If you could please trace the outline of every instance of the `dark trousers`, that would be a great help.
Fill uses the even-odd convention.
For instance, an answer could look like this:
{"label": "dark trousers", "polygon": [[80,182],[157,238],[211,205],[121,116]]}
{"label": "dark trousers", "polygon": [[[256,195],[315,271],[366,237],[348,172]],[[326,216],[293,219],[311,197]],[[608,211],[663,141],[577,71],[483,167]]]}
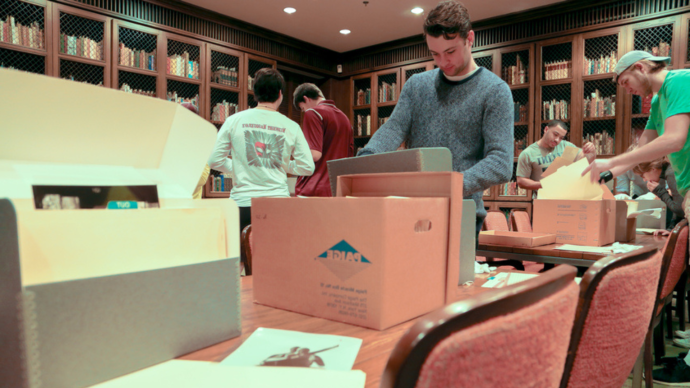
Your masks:
{"label": "dark trousers", "polygon": [[[240,241],[241,243],[241,234],[245,227],[251,224],[251,207],[239,207],[239,211]],[[241,262],[245,264],[245,269],[247,266],[247,260],[244,249],[240,246],[241,258]]]}

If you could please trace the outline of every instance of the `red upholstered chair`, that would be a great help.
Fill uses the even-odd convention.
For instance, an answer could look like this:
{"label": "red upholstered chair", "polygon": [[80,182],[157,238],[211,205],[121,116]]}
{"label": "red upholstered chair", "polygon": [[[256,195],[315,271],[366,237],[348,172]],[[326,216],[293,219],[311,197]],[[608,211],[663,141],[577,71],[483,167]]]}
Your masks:
{"label": "red upholstered chair", "polygon": [[[498,231],[510,231],[507,220],[503,212],[498,210],[488,210],[487,215],[482,226],[483,231],[495,230]],[[524,270],[524,266],[522,262],[518,260],[496,260],[491,257],[486,257],[486,262],[491,266],[512,266],[520,270]]]}
{"label": "red upholstered chair", "polygon": [[253,241],[252,234],[251,225],[247,225],[243,230],[241,234],[241,248],[245,253],[246,263],[242,263],[245,269],[245,275],[248,276],[252,275],[252,255]]}
{"label": "red upholstered chair", "polygon": [[[661,270],[659,279],[657,297],[651,324],[649,327],[645,341],[644,357],[645,369],[645,386],[649,388],[653,387],[652,372],[653,364],[659,363],[652,360],[652,343],[654,346],[654,356],[658,362],[665,352],[663,338],[663,317],[664,307],[667,306],[667,330],[672,331],[671,313],[670,309],[674,289],[679,282],[686,283],[686,271],[688,260],[688,220],[683,220],[674,227],[664,247]],[[678,315],[684,321],[684,304],[678,301]]]}
{"label": "red upholstered chair", "polygon": [[533,231],[531,222],[530,217],[528,212],[522,209],[511,209],[509,218],[510,220],[510,226],[512,231],[523,232],[527,232],[529,233]]}
{"label": "red upholstered chair", "polygon": [[619,257],[611,256],[597,261],[590,267],[582,278],[579,302],[563,376],[560,387],[582,388],[599,387],[622,387],[635,364],[648,331],[657,292],[662,259],[657,249],[647,248],[634,251]]}
{"label": "red upholstered chair", "polygon": [[579,289],[574,280],[576,270],[573,266],[563,265],[553,270],[528,280],[507,287],[484,292],[464,300],[448,305],[421,318],[405,333],[392,352],[382,377],[381,388],[418,388],[511,387],[555,387],[560,381],[575,313]]}

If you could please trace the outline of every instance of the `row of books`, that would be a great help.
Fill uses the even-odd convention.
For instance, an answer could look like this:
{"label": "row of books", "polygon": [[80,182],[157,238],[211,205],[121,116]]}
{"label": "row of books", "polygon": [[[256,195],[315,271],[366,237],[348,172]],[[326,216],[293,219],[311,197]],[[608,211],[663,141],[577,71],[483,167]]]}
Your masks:
{"label": "row of books", "polygon": [[5,21],[0,20],[0,40],[1,42],[19,45],[36,49],[45,49],[44,40],[44,32],[37,21],[32,22],[30,25],[22,25],[21,23],[17,23],[14,16],[8,15]]}
{"label": "row of books", "polygon": [[607,97],[602,97],[598,89],[595,89],[595,92],[591,93],[591,97],[588,97],[583,100],[584,116],[585,118],[590,117],[596,117],[615,116],[616,95],[612,95]]}
{"label": "row of books", "polygon": [[514,66],[510,66],[503,68],[503,78],[505,82],[511,85],[523,84],[528,82],[528,78],[527,75],[528,71],[528,67],[522,61],[519,54],[517,56],[517,64]]}
{"label": "row of books", "polygon": [[379,128],[388,121],[389,117],[382,117],[384,118],[379,118],[378,120],[379,124],[378,126]]}
{"label": "row of books", "polygon": [[645,51],[652,54],[652,55],[657,56],[670,57],[672,53],[672,49],[669,43],[665,42],[662,40],[660,40],[659,45],[654,47],[648,48],[650,47],[646,46],[645,47],[643,51]]}
{"label": "row of books", "polygon": [[355,105],[361,105],[370,104],[371,102],[371,88],[364,89],[366,90],[361,89],[357,91],[356,100],[354,101],[356,101]]}
{"label": "row of books", "polygon": [[212,73],[211,78],[211,82],[236,87],[238,86],[238,74],[236,68],[227,68],[222,66],[218,66]]}
{"label": "row of books", "polygon": [[515,140],[514,145],[514,157],[518,157],[521,151],[527,148],[527,142],[526,138],[522,138],[522,139]]}
{"label": "row of books", "polygon": [[544,64],[544,80],[552,80],[568,78],[571,74],[572,62],[573,61],[568,60],[562,61],[551,62]]}
{"label": "row of books", "polygon": [[633,108],[633,113],[637,113],[648,114],[650,113],[651,106],[651,102],[653,95],[651,94],[643,98],[635,98],[634,101],[635,106]]}
{"label": "row of books", "polygon": [[371,115],[357,115],[356,117],[355,136],[366,136],[371,135]]}
{"label": "row of books", "polygon": [[87,37],[83,36],[72,36],[61,33],[60,36],[59,49],[61,53],[83,57],[96,60],[103,60],[103,41],[98,42]]}
{"label": "row of books", "polygon": [[585,58],[584,63],[584,75],[603,74],[613,72],[615,67],[617,63],[617,51],[612,51],[609,55],[605,57],[602,55],[598,58]]}
{"label": "row of books", "polygon": [[166,68],[167,74],[188,78],[193,79],[199,79],[199,61],[189,60],[189,53],[185,51],[182,55],[177,55],[168,56],[166,60]]}
{"label": "row of books", "polygon": [[609,135],[607,131],[603,133],[596,133],[583,136],[583,144],[586,142],[592,142],[595,148],[597,155],[611,155],[615,153],[615,138]]}
{"label": "row of books", "polygon": [[124,83],[121,85],[120,90],[125,92],[130,93],[148,96],[151,97],[156,97],[156,92],[154,91],[150,91],[138,89],[132,89],[128,84]]}
{"label": "row of books", "polygon": [[238,105],[234,103],[230,103],[225,100],[215,104],[212,109],[211,117],[211,121],[220,122],[224,122],[228,117],[232,115],[238,111]]}
{"label": "row of books", "polygon": [[526,122],[528,119],[528,106],[522,104],[522,103],[518,102],[514,102],[514,121],[517,122]]}
{"label": "row of books", "polygon": [[382,102],[393,101],[396,99],[395,92],[396,84],[394,83],[390,84],[385,82],[382,82],[379,88],[379,92],[378,101],[380,103]]}
{"label": "row of books", "polygon": [[190,103],[196,107],[198,111],[199,109],[199,96],[197,93],[194,97],[188,98],[183,97],[178,95],[176,91],[168,91],[166,95],[167,102],[168,101],[179,103],[183,103],[186,102]]}
{"label": "row of books", "polygon": [[214,175],[211,176],[211,191],[216,192],[230,192],[232,188],[232,181],[231,177],[221,174],[216,176]]}
{"label": "row of books", "polygon": [[248,78],[248,90],[253,90],[253,85],[254,79],[253,77],[249,75]]}
{"label": "row of books", "polygon": [[568,113],[569,103],[564,100],[554,100],[548,101],[543,101],[543,120],[564,120],[568,119]]}
{"label": "row of books", "polygon": [[519,187],[516,182],[513,181],[502,185],[499,189],[499,196],[527,196],[527,190]]}
{"label": "row of books", "polygon": [[124,43],[119,43],[119,65],[133,67],[156,71],[156,56],[155,51],[151,52],[147,52],[143,50],[134,50],[124,45]]}
{"label": "row of books", "polygon": [[96,84],[92,82],[86,81],[80,81],[75,78],[72,74],[69,75],[61,78],[68,80],[76,82],[82,83],[99,86],[103,86],[103,81],[101,81]]}

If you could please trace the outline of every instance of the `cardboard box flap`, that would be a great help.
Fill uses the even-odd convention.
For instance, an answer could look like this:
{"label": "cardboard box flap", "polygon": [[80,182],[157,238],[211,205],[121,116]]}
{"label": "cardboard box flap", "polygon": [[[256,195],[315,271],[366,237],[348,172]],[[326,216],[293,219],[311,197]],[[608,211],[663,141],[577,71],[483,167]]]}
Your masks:
{"label": "cardboard box flap", "polygon": [[[0,104],[0,115],[3,121],[3,136],[0,145],[0,197],[19,198],[32,198],[31,186],[37,184],[86,185],[114,185],[157,184],[160,198],[190,198],[214,144],[217,132],[213,125],[177,104],[158,99],[46,76],[4,69],[0,69],[0,84],[5,95],[13,96]],[[50,104],[40,104],[40,114],[37,114],[37,104],[50,99]]]}
{"label": "cardboard box flap", "polygon": [[546,170],[542,173],[541,177],[542,179],[550,175],[562,167],[567,166],[573,163],[579,152],[579,149],[576,147],[572,147],[566,146],[563,153],[561,157],[556,157]]}

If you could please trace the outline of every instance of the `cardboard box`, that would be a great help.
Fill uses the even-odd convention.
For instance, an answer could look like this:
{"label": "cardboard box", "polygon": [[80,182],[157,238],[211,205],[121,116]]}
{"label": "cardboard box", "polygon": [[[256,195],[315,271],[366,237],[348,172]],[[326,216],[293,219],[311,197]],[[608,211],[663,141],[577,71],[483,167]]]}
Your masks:
{"label": "cardboard box", "polygon": [[615,199],[589,200],[568,200],[546,199],[535,199],[533,203],[533,231],[539,233],[556,233],[556,243],[591,246],[603,246],[615,242],[615,229],[616,203]]}
{"label": "cardboard box", "polygon": [[463,199],[462,194],[462,174],[452,172],[425,173],[364,174],[338,177],[337,198],[258,198],[252,202],[252,221],[255,246],[253,254],[254,300],[259,303],[305,314],[381,330],[424,314],[455,300],[455,293],[461,281],[474,279],[474,257],[465,265],[468,270],[460,276],[460,250]]}
{"label": "cardboard box", "polygon": [[333,196],[336,196],[337,178],[342,175],[347,175],[369,173],[417,172],[429,172],[452,171],[452,156],[449,149],[442,147],[436,147],[432,148],[420,148],[382,153],[353,158],[348,158],[328,161],[327,163],[330,183]]}
{"label": "cardboard box", "polygon": [[552,244],[556,242],[556,234],[540,233],[532,233],[505,231],[483,231],[478,235],[479,243],[483,244],[500,245],[516,247],[532,247]]}
{"label": "cardboard box", "polygon": [[[191,196],[215,141],[216,131],[212,125],[175,103],[30,73],[0,69],[0,86],[14,97],[1,104],[2,136],[0,143],[0,198],[10,198],[0,201],[0,311],[13,313],[1,314],[0,381],[7,386],[46,387],[85,387],[147,367],[240,335],[238,209],[231,200],[191,200]],[[126,186],[149,185],[157,186],[160,208],[129,210],[82,209],[78,210],[44,210],[34,208],[33,186]],[[36,115],[36,101],[51,99]]]}
{"label": "cardboard box", "polygon": [[668,210],[666,205],[663,201],[659,200],[637,200],[637,210],[642,210],[660,208],[662,209],[662,213],[660,219],[652,218],[654,217],[643,216],[639,217],[637,224],[637,228],[643,228],[666,229],[667,223],[667,214]]}

